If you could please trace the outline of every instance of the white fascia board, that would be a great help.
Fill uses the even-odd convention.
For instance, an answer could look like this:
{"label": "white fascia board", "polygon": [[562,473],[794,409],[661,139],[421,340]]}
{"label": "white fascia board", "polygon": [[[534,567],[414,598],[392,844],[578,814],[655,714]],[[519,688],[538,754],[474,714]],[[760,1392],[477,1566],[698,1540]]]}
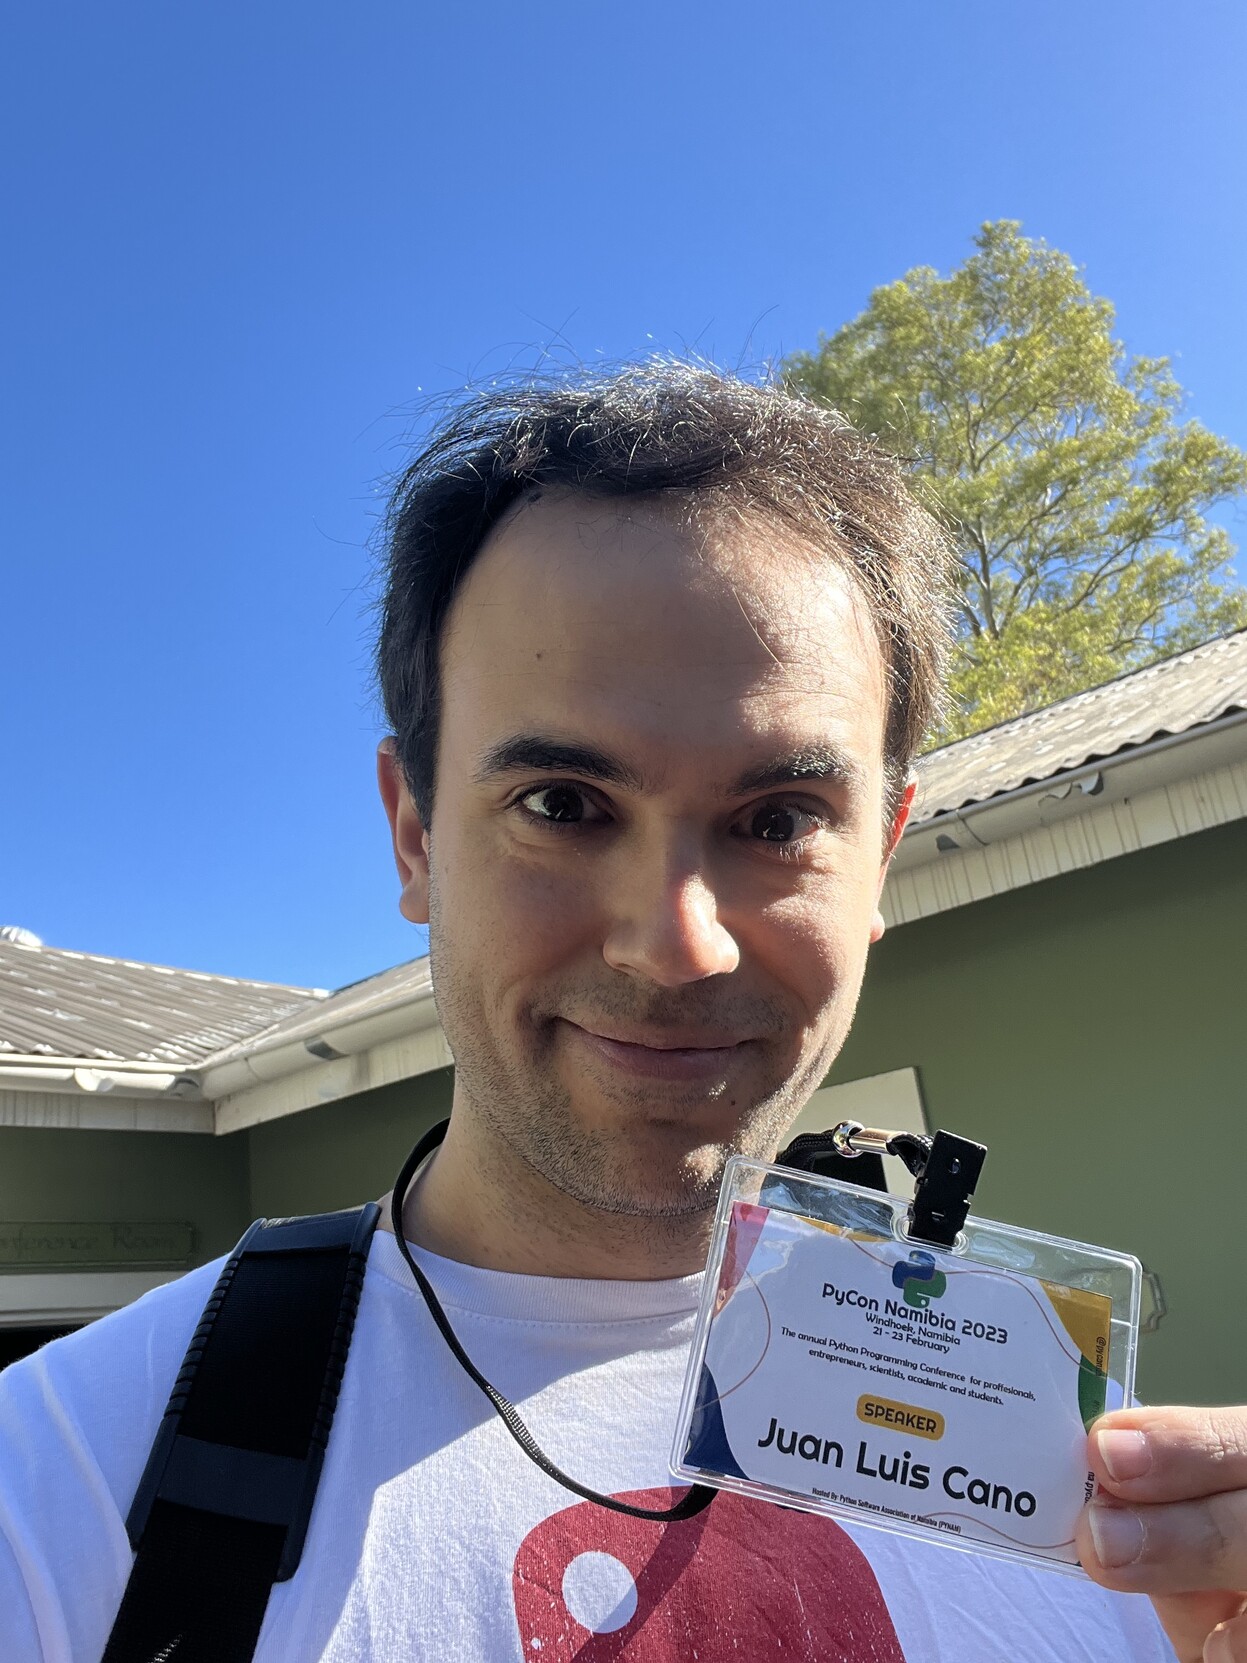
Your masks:
{"label": "white fascia board", "polygon": [[[393,1041],[430,1035],[440,1042],[441,1032],[433,999],[427,989],[378,1011],[346,1017],[335,1023],[331,1011],[313,1033],[252,1050],[235,1046],[232,1054],[218,1062],[209,1059],[196,1073],[203,1095],[213,1102],[231,1101],[263,1085],[308,1073],[321,1073],[340,1059],[362,1055]],[[428,1067],[444,1066],[440,1061]]]}
{"label": "white fascia board", "polygon": [[939,837],[951,838],[962,848],[981,848],[1143,793],[1247,760],[1247,712],[1235,712],[1225,718],[1178,735],[1172,735],[1092,761],[1006,793],[945,812],[907,828],[891,865],[898,872],[942,860],[946,852],[936,847]]}
{"label": "white fascia board", "polygon": [[91,1130],[212,1134],[215,1125],[212,1105],[203,1101],[165,1100],[67,1090],[7,1088],[0,1079],[0,1126],[71,1130]]}
{"label": "white fascia board", "polygon": [[[439,1024],[413,1031],[408,1021],[405,1032],[338,1058],[320,1062],[304,1051],[304,1066],[299,1070],[271,1080],[263,1080],[218,1099],[214,1105],[216,1134],[224,1135],[450,1066],[453,1060]],[[336,1037],[327,1042],[336,1045]]]}
{"label": "white fascia board", "polygon": [[[885,923],[892,928],[1247,817],[1247,726],[1234,732],[1239,758],[1200,772],[1175,771],[1173,750],[1112,767],[1102,763],[1103,790],[1092,797],[1075,788],[1062,798],[1035,793],[1019,804],[1002,799],[995,814],[944,816],[923,830],[933,833],[921,844],[922,858],[896,859],[886,883],[881,908]],[[1204,759],[1225,754],[1228,734],[1202,751]],[[933,834],[945,831],[958,846],[939,851]]]}

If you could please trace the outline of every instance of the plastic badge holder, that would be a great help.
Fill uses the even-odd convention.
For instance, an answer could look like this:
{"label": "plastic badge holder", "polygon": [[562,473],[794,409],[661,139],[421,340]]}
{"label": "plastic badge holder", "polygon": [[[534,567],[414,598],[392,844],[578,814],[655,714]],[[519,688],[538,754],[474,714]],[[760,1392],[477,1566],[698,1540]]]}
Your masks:
{"label": "plastic badge holder", "polygon": [[1085,1460],[1085,1430],[1099,1414],[1131,1400],[1142,1275],[1138,1259],[1105,1249],[970,1216],[951,1251],[907,1235],[908,1202],[856,1185],[734,1156],[725,1172],[671,1463],[675,1475],[852,1522],[1081,1575],[1073,1544],[1075,1520],[1095,1484]]}

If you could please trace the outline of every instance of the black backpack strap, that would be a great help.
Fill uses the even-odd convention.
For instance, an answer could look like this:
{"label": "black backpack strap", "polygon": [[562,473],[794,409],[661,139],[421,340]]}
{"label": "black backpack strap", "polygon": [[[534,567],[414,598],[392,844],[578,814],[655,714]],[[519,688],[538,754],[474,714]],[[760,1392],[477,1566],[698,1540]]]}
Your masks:
{"label": "black backpack strap", "polygon": [[272,1585],[293,1575],[299,1563],[349,1348],[379,1207],[371,1204],[358,1209],[294,1219],[259,1220],[247,1231],[225,1266],[192,1338],[128,1517],[127,1529],[136,1558],[102,1663],[248,1663],[253,1654]]}

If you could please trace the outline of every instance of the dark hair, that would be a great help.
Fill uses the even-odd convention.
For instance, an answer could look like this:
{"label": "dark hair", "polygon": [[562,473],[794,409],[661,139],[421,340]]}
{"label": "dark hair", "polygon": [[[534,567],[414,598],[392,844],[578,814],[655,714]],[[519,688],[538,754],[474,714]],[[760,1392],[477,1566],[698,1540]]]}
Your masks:
{"label": "dark hair", "polygon": [[715,500],[748,517],[778,521],[847,570],[865,600],[878,632],[889,683],[884,751],[890,800],[895,801],[924,735],[941,707],[949,611],[950,546],[939,524],[911,495],[901,465],[840,415],[800,395],[684,363],[634,365],[605,375],[584,373],[473,392],[456,407],[396,482],[387,521],[388,573],[377,656],[381,693],[408,787],[427,825],[432,809],[440,715],[440,641],[455,593],[492,528],[511,505],[532,488],[560,486],[600,497],[683,495]]}

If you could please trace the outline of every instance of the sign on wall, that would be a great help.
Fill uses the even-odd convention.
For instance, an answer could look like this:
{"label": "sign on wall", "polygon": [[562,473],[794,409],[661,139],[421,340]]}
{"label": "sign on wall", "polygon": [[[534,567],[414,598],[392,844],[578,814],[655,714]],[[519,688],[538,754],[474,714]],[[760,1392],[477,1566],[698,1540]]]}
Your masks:
{"label": "sign on wall", "polygon": [[195,1228],[190,1223],[140,1222],[0,1222],[0,1272],[36,1269],[187,1266],[192,1260],[195,1244]]}

